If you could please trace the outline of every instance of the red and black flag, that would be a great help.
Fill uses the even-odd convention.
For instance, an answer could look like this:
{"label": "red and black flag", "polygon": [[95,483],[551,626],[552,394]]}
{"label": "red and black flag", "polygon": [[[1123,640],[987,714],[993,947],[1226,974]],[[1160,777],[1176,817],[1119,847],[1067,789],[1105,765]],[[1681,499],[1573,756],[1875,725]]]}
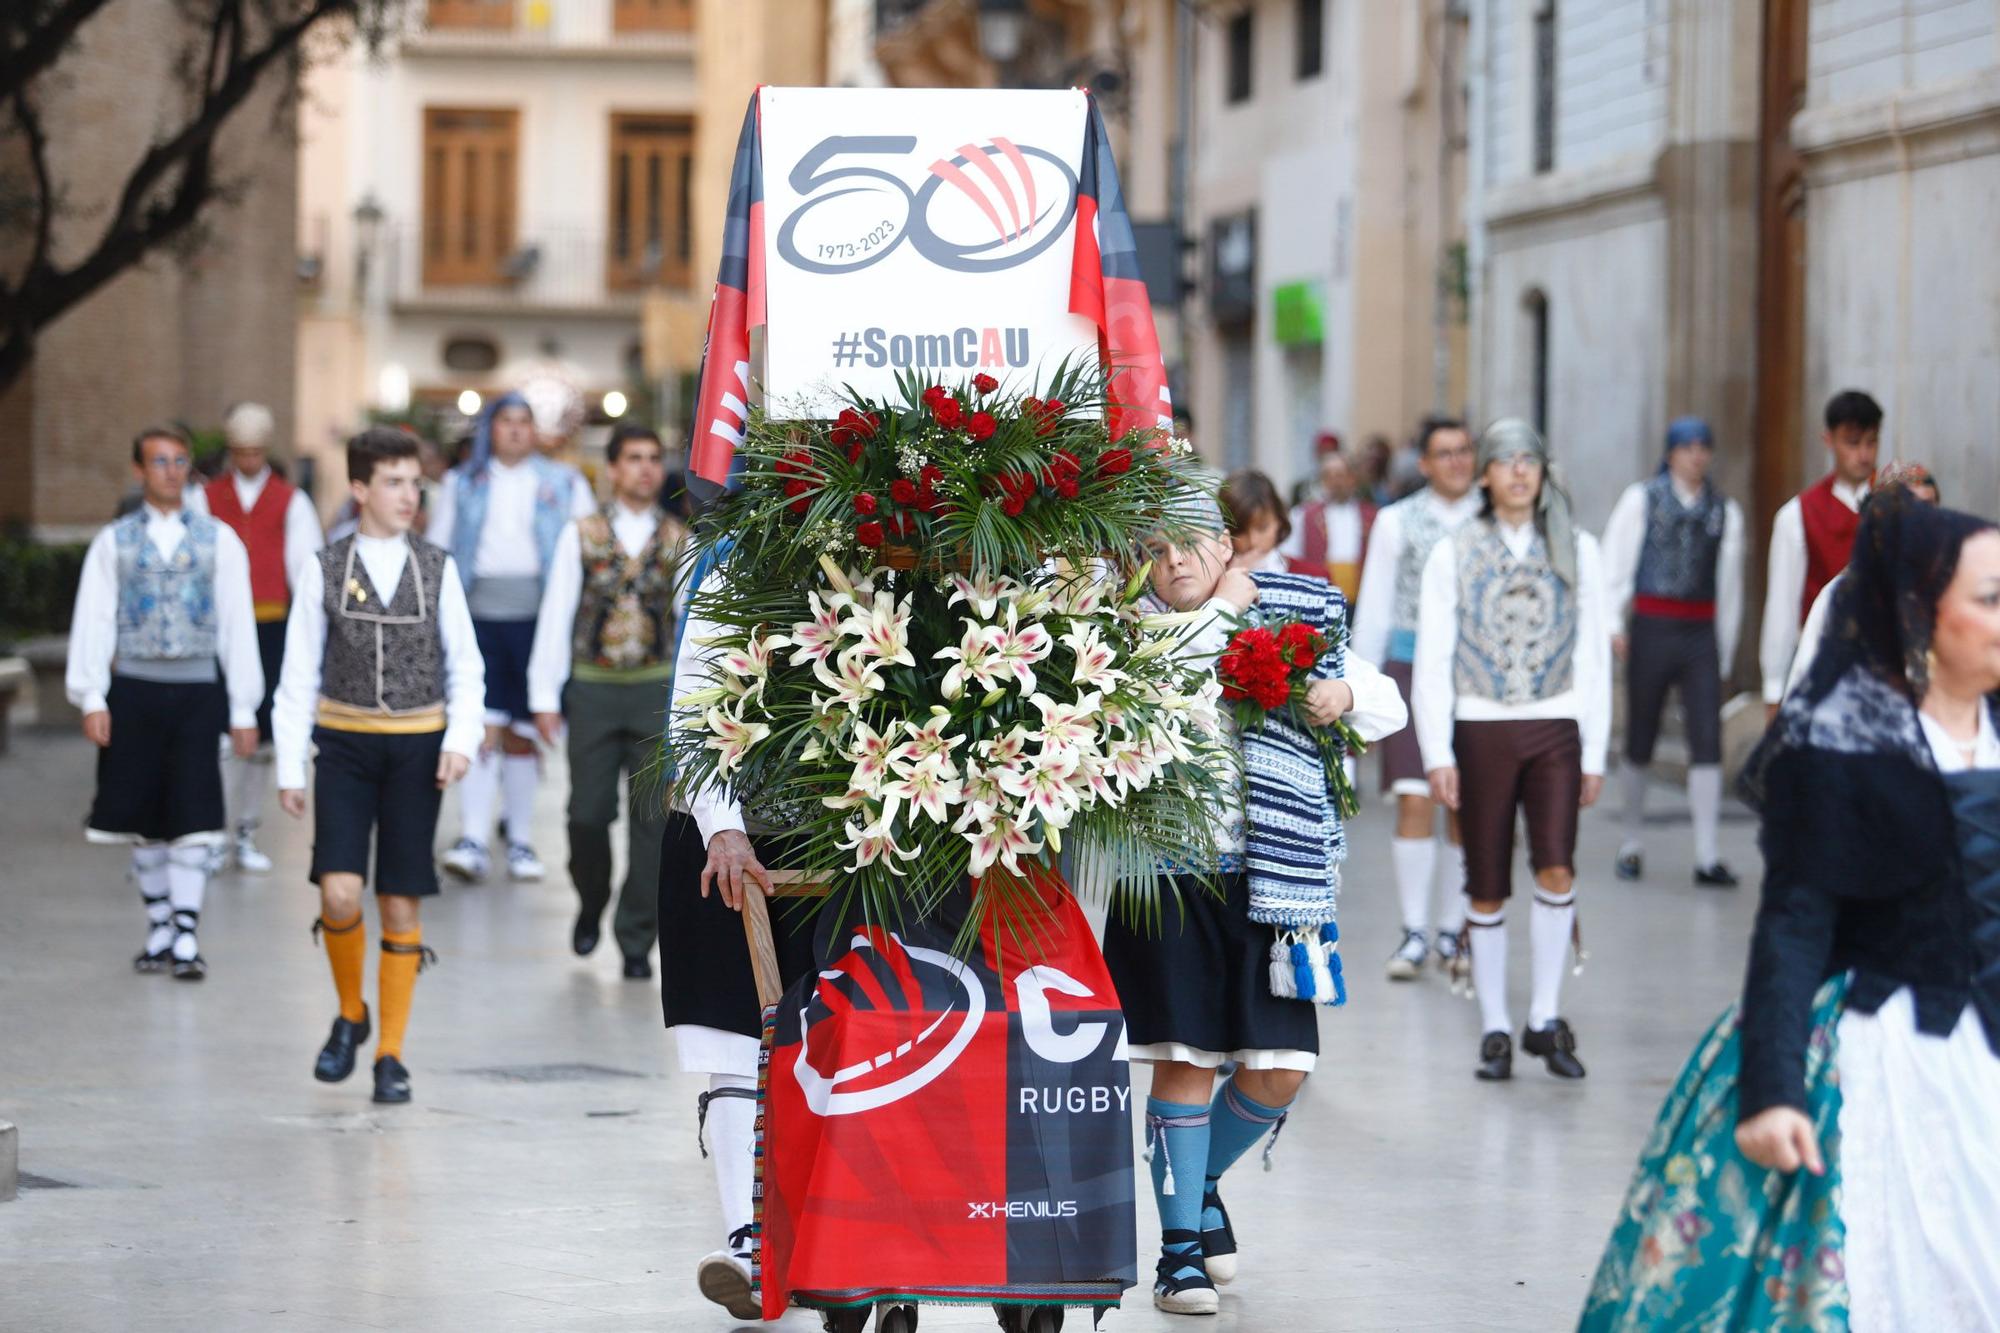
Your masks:
{"label": "red and black flag", "polygon": [[704,348],[689,444],[689,470],[696,476],[719,485],[727,483],[735,450],[742,444],[749,414],[750,330],[766,322],[766,295],[763,254],[764,194],[758,94],[751,94],[731,174],[721,258]]}

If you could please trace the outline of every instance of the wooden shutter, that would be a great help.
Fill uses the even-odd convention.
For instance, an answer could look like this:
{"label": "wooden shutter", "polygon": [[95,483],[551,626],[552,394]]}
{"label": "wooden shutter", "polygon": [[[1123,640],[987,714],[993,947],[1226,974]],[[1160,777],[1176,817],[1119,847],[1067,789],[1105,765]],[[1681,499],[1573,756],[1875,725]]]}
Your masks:
{"label": "wooden shutter", "polygon": [[611,124],[606,285],[617,290],[652,285],[682,288],[688,286],[691,251],[691,178],[693,154],[693,123],[690,117],[644,113],[613,113]]}
{"label": "wooden shutter", "polygon": [[692,32],[695,21],[695,0],[613,0],[613,30],[618,33],[668,32],[673,33]]}
{"label": "wooden shutter", "polygon": [[429,0],[426,17],[428,26],[433,29],[496,31],[511,31],[515,25],[515,0]]}
{"label": "wooden shutter", "polygon": [[515,246],[518,147],[518,112],[509,109],[426,108],[424,131],[423,275],[426,285],[496,284],[502,280],[501,264]]}

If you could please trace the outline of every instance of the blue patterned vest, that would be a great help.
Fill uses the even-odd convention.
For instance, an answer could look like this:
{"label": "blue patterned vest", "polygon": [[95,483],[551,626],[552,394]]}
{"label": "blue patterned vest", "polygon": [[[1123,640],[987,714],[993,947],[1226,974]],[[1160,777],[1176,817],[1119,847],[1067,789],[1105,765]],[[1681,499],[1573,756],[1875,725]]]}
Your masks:
{"label": "blue patterned vest", "polygon": [[1409,662],[1414,660],[1423,567],[1435,545],[1452,531],[1445,519],[1443,505],[1427,487],[1394,504],[1402,528],[1403,544],[1395,575],[1392,629],[1387,657],[1390,661]]}
{"label": "blue patterned vest", "polygon": [[[526,461],[537,481],[533,527],[542,577],[546,577],[562,527],[571,519],[574,486],[585,484],[581,474],[573,468],[550,460],[539,454],[530,454]],[[456,470],[446,482],[457,487],[451,549],[461,580],[469,591],[476,579],[476,557],[490,499],[490,468],[467,468]]]}
{"label": "blue patterned vest", "polygon": [[1714,602],[1716,595],[1718,558],[1725,526],[1727,502],[1706,481],[1694,506],[1684,506],[1664,471],[1646,483],[1646,527],[1635,579],[1635,591],[1638,595],[1696,602]]}
{"label": "blue patterned vest", "polygon": [[1560,695],[1572,687],[1574,650],[1579,636],[1576,592],[1550,566],[1545,537],[1537,530],[1526,556],[1516,559],[1490,517],[1470,521],[1453,535],[1458,565],[1458,635],[1453,667],[1456,692],[1515,706]]}
{"label": "blue patterned vest", "polygon": [[218,525],[211,517],[184,509],[180,513],[187,532],[171,558],[163,557],[147,536],[147,509],[143,506],[113,524],[119,588],[115,658],[119,662],[213,660],[217,651],[214,573]]}

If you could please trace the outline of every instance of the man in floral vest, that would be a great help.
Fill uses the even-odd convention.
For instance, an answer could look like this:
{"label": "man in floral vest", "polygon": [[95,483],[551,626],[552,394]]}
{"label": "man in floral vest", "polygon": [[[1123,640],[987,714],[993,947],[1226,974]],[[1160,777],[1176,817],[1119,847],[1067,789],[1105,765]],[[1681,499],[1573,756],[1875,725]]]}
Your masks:
{"label": "man in floral vest", "polygon": [[452,554],[463,582],[485,669],[487,743],[461,785],[461,836],[442,860],[443,869],[464,882],[482,882],[490,870],[488,842],[493,830],[496,798],[501,798],[508,843],[505,852],[510,879],[541,880],[547,872],[529,842],[540,769],[528,696],[527,672],[543,590],[564,525],[597,511],[589,485],[578,470],[537,453],[534,421],[527,401],[515,392],[498,397],[479,420],[470,459],[447,475],[425,537]]}
{"label": "man in floral vest", "polygon": [[571,790],[568,813],[569,869],[580,899],[571,945],[580,957],[591,954],[600,940],[602,915],[611,898],[611,826],[616,819],[621,771],[628,782],[628,860],[614,923],[627,979],[650,978],[649,955],[657,929],[658,872],[664,816],[662,784],[654,770],[672,671],[680,552],[686,529],[657,505],[664,474],[662,441],[645,426],[621,426],[612,434],[606,453],[613,498],[603,511],[571,522],[560,533],[539,610],[528,674],[529,702],[539,734],[553,746],[567,719]]}

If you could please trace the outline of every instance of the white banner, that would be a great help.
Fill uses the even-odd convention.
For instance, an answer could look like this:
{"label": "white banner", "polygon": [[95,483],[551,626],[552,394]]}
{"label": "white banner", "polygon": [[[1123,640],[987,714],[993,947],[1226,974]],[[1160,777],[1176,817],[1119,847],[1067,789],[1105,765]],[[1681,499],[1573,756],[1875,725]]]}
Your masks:
{"label": "white banner", "polygon": [[984,371],[1025,394],[1067,357],[1097,350],[1094,323],[1068,313],[1078,180],[1087,113],[1080,90],[1038,91],[768,88],[761,91],[764,265],[766,277],[766,401],[774,417],[832,417],[840,410],[843,384],[872,399],[894,399],[897,373],[915,370],[928,379],[956,381]]}

